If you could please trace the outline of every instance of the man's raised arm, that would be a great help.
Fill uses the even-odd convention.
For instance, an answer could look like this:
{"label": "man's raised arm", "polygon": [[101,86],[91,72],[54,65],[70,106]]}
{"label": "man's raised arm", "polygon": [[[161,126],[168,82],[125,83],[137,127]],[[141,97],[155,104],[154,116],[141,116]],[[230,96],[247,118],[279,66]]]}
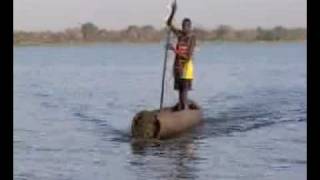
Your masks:
{"label": "man's raised arm", "polygon": [[176,34],[176,35],[180,34],[181,30],[178,29],[172,25],[172,21],[174,16],[177,9],[177,6],[175,1],[172,5],[172,10],[166,24],[167,24],[167,25],[170,29],[170,30]]}

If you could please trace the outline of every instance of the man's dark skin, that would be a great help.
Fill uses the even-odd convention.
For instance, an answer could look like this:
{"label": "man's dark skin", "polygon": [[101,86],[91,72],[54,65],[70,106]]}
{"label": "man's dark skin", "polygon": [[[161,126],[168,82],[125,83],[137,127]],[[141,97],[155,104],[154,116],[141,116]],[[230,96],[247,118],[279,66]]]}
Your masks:
{"label": "man's dark skin", "polygon": [[187,18],[185,18],[182,22],[182,30],[180,30],[176,28],[172,25],[172,20],[174,15],[177,8],[176,3],[173,3],[172,7],[172,11],[167,21],[167,25],[170,29],[177,37],[178,41],[176,47],[172,46],[174,45],[169,45],[169,49],[175,52],[176,55],[174,65],[174,69],[175,85],[174,89],[179,91],[179,105],[178,110],[188,109],[188,98],[187,96],[188,90],[191,90],[192,83],[192,79],[183,77],[183,69],[186,63],[191,60],[196,42],[196,39],[194,35],[191,31],[191,20]]}

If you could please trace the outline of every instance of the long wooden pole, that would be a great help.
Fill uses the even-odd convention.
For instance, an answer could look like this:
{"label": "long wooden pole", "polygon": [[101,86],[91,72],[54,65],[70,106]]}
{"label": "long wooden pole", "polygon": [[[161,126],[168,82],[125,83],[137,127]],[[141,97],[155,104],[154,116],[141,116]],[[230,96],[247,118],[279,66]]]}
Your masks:
{"label": "long wooden pole", "polygon": [[168,45],[170,42],[170,36],[171,32],[169,28],[167,28],[167,35],[166,40],[165,53],[163,66],[162,81],[161,91],[160,106],[160,110],[162,110],[163,106],[164,90],[165,77],[167,64],[168,52]]}

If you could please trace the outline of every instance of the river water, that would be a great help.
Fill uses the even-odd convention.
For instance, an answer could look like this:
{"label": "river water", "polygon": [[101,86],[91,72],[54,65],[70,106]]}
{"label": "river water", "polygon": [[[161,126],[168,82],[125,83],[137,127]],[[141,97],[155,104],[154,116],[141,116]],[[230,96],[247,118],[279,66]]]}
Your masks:
{"label": "river water", "polygon": [[[161,80],[164,52],[163,44],[101,44],[77,46],[68,46],[14,47],[14,179],[47,180],[84,180],[93,179],[97,180],[116,179],[198,179],[271,180],[284,179],[297,180],[306,179],[306,42],[284,43],[234,43],[214,42],[200,44],[194,57],[195,77],[190,97],[203,107],[204,117],[200,125],[176,138],[155,143],[133,143],[129,133],[132,117],[139,111],[145,109],[154,109],[159,107]],[[172,53],[170,55],[165,91],[165,105],[176,103],[177,95],[172,89],[173,80],[171,74]]]}

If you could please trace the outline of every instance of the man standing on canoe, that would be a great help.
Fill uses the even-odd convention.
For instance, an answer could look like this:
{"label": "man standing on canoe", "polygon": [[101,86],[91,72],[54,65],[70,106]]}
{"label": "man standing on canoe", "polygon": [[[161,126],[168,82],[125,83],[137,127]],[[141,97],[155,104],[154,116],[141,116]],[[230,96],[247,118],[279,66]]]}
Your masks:
{"label": "man standing on canoe", "polygon": [[196,45],[196,40],[195,36],[191,31],[191,20],[188,18],[184,18],[182,22],[182,30],[178,29],[172,25],[172,20],[174,15],[177,8],[176,1],[172,5],[172,11],[167,21],[167,25],[170,29],[176,36],[178,41],[175,48],[173,45],[169,45],[169,49],[175,52],[176,56],[175,55],[174,70],[174,89],[179,91],[179,110],[188,109],[188,98],[187,94],[189,90],[191,90],[192,86],[193,74],[193,68],[192,57],[195,45]]}

